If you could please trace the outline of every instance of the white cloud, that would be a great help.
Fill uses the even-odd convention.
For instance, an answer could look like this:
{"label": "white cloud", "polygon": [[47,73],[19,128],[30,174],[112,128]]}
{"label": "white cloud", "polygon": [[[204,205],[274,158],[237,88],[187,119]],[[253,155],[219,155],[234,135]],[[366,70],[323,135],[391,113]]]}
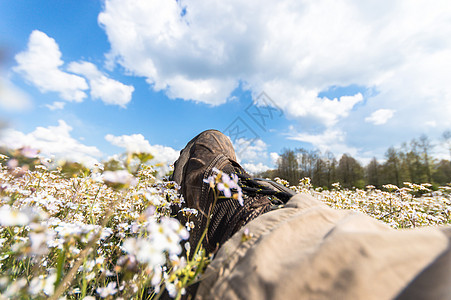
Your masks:
{"label": "white cloud", "polygon": [[425,122],[425,126],[431,127],[435,127],[437,126],[437,122],[433,120],[429,120],[431,121],[427,121]]}
{"label": "white cloud", "polygon": [[[277,1],[235,0],[225,1],[134,1],[106,0],[104,10],[99,16],[99,22],[106,32],[112,48],[108,57],[133,74],[145,77],[155,90],[163,90],[169,97],[195,100],[215,105],[224,103],[239,82],[255,95],[264,90],[289,117],[319,121],[329,131],[347,120],[352,114],[365,109],[366,115],[388,106],[396,109],[397,121],[410,130],[420,130],[427,120],[437,120],[436,131],[450,126],[451,96],[451,7],[446,0],[431,3],[425,0],[377,1],[308,1],[286,0]],[[338,99],[319,97],[319,93],[333,86],[344,86],[358,85],[378,92],[365,98],[359,93],[350,93]],[[311,122],[309,133],[317,124]],[[348,136],[349,141],[360,136]],[[379,126],[374,130],[382,130],[384,126]],[[404,137],[406,132],[399,130]]]}
{"label": "white cloud", "polygon": [[365,118],[365,121],[371,123],[372,123],[375,125],[382,125],[386,123],[387,123],[387,121],[393,117],[395,111],[390,109],[379,109],[371,114],[369,117]]}
{"label": "white cloud", "polygon": [[115,136],[111,134],[106,134],[105,139],[113,145],[122,148],[128,152],[142,152],[151,153],[154,157],[150,163],[156,164],[160,163],[166,165],[172,164],[179,156],[179,152],[174,149],[170,147],[159,145],[151,145],[148,140],[145,139],[143,135],[139,134],[125,135],[119,136]]}
{"label": "white cloud", "polygon": [[271,169],[271,168],[267,166],[260,162],[261,163],[256,164],[248,163],[243,164],[243,167],[245,170],[246,171],[252,175],[254,175],[268,170]]}
{"label": "white cloud", "polygon": [[45,106],[52,111],[57,110],[63,109],[66,103],[64,102],[59,101],[55,101],[51,104],[46,104]]}
{"label": "white cloud", "polygon": [[113,145],[119,147],[124,148],[128,152],[148,152],[152,149],[150,143],[146,140],[142,134],[135,134],[129,135],[115,136],[111,134],[106,134],[105,139]]}
{"label": "white cloud", "polygon": [[234,141],[233,145],[239,162],[243,162],[254,163],[258,161],[264,160],[268,156],[267,152],[267,144],[260,139],[253,140],[249,140],[241,138]]}
{"label": "white cloud", "polygon": [[271,162],[273,166],[276,166],[279,158],[280,156],[279,154],[275,152],[271,152],[270,154]]}
{"label": "white cloud", "polygon": [[[265,164],[268,159],[268,154],[267,150],[268,146],[265,142],[260,139],[253,140],[249,140],[241,138],[234,141],[233,145],[237,156],[238,161],[249,174],[255,174],[263,172],[272,168]],[[275,164],[273,159],[277,160],[278,154],[274,152],[269,154],[271,161]]]}
{"label": "white cloud", "polygon": [[324,153],[328,150],[338,156],[347,153],[353,156],[356,156],[358,152],[358,149],[346,145],[346,134],[342,131],[338,129],[327,129],[322,133],[318,134],[298,133],[288,137],[289,139],[304,142],[310,143],[317,149]]}
{"label": "white cloud", "polygon": [[308,117],[312,117],[316,119],[326,126],[330,127],[336,124],[339,120],[347,117],[356,104],[363,101],[363,95],[359,93],[353,95],[345,96],[338,98],[330,99],[326,97],[318,97],[318,91],[314,92],[308,90],[304,87],[297,85],[292,85],[277,81],[279,82],[267,82],[262,85],[262,90],[267,91],[271,91],[271,95],[278,95],[277,97],[271,96],[277,101],[277,105],[283,109],[288,116],[296,118]]}
{"label": "white cloud", "polygon": [[21,132],[13,129],[5,129],[0,137],[0,145],[6,147],[14,149],[27,146],[36,149],[40,150],[42,155],[52,157],[53,155],[56,159],[60,159],[84,163],[88,166],[91,166],[98,161],[102,154],[96,147],[82,144],[71,136],[70,133],[72,129],[65,121],[59,120],[57,126],[41,127],[37,127],[34,131],[27,134]]}
{"label": "white cloud", "polygon": [[6,78],[0,75],[0,107],[6,111],[22,111],[28,109],[32,106],[32,102],[29,95],[17,87]]}
{"label": "white cloud", "polygon": [[89,88],[84,78],[73,74],[66,73],[60,69],[64,63],[61,59],[61,53],[58,45],[53,38],[38,30],[34,30],[30,35],[27,50],[16,55],[15,58],[18,64],[14,70],[22,75],[29,82],[34,85],[42,92],[57,92],[63,100],[81,102],[86,96],[85,90]]}
{"label": "white cloud", "polygon": [[440,159],[450,160],[451,158],[451,154],[450,149],[451,145],[446,144],[443,140],[434,140],[430,141],[436,146],[432,149],[432,154],[436,159]]}
{"label": "white cloud", "polygon": [[82,75],[88,79],[91,90],[90,92],[92,99],[99,99],[106,104],[117,105],[124,107],[131,101],[134,88],[133,86],[126,85],[120,82],[107,77],[106,75],[99,71],[95,65],[91,63],[82,61],[83,62],[73,62],[68,66],[68,70],[71,72]]}

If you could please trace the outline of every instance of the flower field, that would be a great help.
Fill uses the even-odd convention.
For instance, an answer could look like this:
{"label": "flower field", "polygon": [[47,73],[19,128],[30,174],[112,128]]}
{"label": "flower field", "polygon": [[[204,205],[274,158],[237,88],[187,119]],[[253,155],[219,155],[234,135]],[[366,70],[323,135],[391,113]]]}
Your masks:
{"label": "flower field", "polygon": [[[106,171],[99,164],[87,172],[68,177],[44,159],[32,169],[16,163],[10,157],[0,156],[0,299],[94,299],[98,298],[123,299],[155,299],[167,292],[172,298],[178,298],[185,292],[185,288],[198,280],[209,259],[202,250],[192,249],[186,243],[192,223],[182,224],[171,216],[172,211],[183,201],[178,193],[176,184],[167,180],[154,168],[143,163],[142,156],[136,155],[133,163],[125,162],[124,170]],[[387,223],[394,228],[405,228],[450,224],[451,186],[442,187],[437,191],[430,191],[428,184],[418,185],[406,183],[404,188],[389,185],[380,190],[370,187],[365,190],[345,190],[336,185],[334,190],[324,191],[313,189],[308,179],[303,179],[299,185],[291,188],[299,192],[307,192],[335,208],[357,210]],[[193,258],[188,260],[187,251],[195,251]],[[198,213],[194,210],[184,209],[186,215]],[[286,184],[284,180],[278,179],[279,183]],[[218,182],[210,182],[214,185],[221,186]]]}

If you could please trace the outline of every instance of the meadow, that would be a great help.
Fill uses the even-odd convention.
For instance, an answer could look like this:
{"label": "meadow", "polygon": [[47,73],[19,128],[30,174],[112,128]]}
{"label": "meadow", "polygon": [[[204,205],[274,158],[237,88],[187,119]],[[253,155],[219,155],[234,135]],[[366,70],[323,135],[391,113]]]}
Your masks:
{"label": "meadow", "polygon": [[[149,157],[142,154],[127,155],[118,170],[105,170],[103,165],[99,164],[90,169],[84,169],[69,176],[54,162],[23,153],[30,156],[36,162],[32,167],[5,155],[0,156],[0,299],[158,299],[165,291],[173,298],[180,298],[187,286],[198,281],[210,259],[199,246],[192,250],[187,243],[192,223],[181,224],[171,216],[173,208],[179,209],[182,199],[178,193],[178,186],[159,173],[160,167],[146,164]],[[293,190],[310,194],[334,208],[360,211],[399,229],[423,226],[438,226],[451,223],[451,185],[443,186],[435,190],[430,190],[430,185],[405,183],[402,187],[387,184],[381,189],[369,186],[364,189],[342,189],[338,183],[330,190],[314,189],[307,177],[296,186],[290,186]],[[198,213],[194,210],[184,208],[183,213],[187,216]],[[214,186],[221,182],[222,178],[218,176],[209,182]],[[284,179],[276,179],[279,183],[289,185]],[[190,260],[186,252],[195,251]]]}

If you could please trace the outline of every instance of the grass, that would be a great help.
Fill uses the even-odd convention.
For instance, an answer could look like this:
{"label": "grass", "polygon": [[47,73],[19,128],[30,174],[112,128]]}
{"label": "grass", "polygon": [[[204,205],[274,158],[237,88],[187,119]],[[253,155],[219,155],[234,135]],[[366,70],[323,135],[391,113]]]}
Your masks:
{"label": "grass", "polygon": [[[192,223],[181,224],[171,216],[172,206],[178,207],[183,200],[179,197],[176,183],[163,179],[154,168],[143,163],[148,160],[136,154],[132,165],[128,156],[125,171],[104,171],[100,165],[71,177],[62,176],[61,170],[50,168],[49,162],[41,161],[32,171],[23,165],[10,167],[11,158],[3,155],[0,159],[0,299],[93,299],[98,298],[113,299],[157,299],[165,290],[174,298],[180,297],[188,285],[198,280],[210,260],[200,246],[191,260],[186,260],[187,241]],[[409,228],[450,224],[451,196],[451,186],[440,187],[438,191],[431,191],[428,184],[419,185],[407,183],[402,188],[387,184],[381,191],[372,187],[350,190],[342,189],[337,183],[333,190],[314,189],[306,177],[297,186],[289,187],[297,191],[309,193],[334,208],[360,211],[386,223],[395,228]],[[184,210],[187,215],[195,213],[191,210]],[[276,179],[281,183],[287,185],[287,181]]]}

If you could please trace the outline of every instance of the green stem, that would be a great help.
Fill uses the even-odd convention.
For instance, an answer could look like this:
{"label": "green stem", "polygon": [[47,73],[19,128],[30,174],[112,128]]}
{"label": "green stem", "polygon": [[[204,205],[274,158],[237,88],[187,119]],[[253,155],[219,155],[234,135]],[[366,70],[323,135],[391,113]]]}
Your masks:
{"label": "green stem", "polygon": [[205,257],[203,254],[200,262],[199,265],[198,265],[195,273],[191,280],[189,280],[186,284],[186,286],[189,286],[197,282],[196,276],[200,273],[203,268],[205,264]]}
{"label": "green stem", "polygon": [[207,234],[211,219],[211,213],[213,210],[216,204],[218,197],[218,196],[215,192],[214,197],[214,201],[208,213],[206,225],[201,237],[196,247],[190,260],[190,264],[191,263],[193,262],[196,255],[197,254],[206,235]]}
{"label": "green stem", "polygon": [[164,280],[162,285],[161,285],[159,293],[157,294],[153,300],[157,300],[162,296],[164,291],[166,287],[164,282]]}
{"label": "green stem", "polygon": [[[204,230],[199,241],[198,242],[191,258],[188,262],[190,269],[195,265],[195,258],[199,251],[201,251],[201,246],[204,239],[208,231],[209,226],[211,221],[211,214],[216,204],[219,197],[218,193],[217,191],[214,195],[214,200],[212,205],[209,210],[207,217],[206,225]],[[193,277],[194,279],[197,276],[203,267],[204,263],[204,257],[202,254],[201,261],[198,265],[195,273]],[[188,276],[187,276],[183,279],[182,286],[182,287],[186,287],[190,285],[193,281],[194,280],[189,280]],[[180,289],[177,294],[176,299],[177,300],[181,299],[181,297],[182,289]]]}
{"label": "green stem", "polygon": [[91,206],[90,213],[91,220],[91,224],[95,224],[95,221],[92,213],[94,205],[99,194],[102,186],[100,185],[94,198]]}
{"label": "green stem", "polygon": [[[88,243],[84,249],[80,253],[78,258],[72,267],[67,273],[65,277],[61,281],[61,282],[55,290],[54,294],[48,300],[55,300],[59,298],[66,290],[70,285],[75,277],[76,273],[77,273],[78,269],[92,250],[95,249],[95,245],[101,235],[100,230]],[[106,212],[105,217],[100,226],[101,228],[105,227],[113,213],[114,205],[111,209]]]}
{"label": "green stem", "polygon": [[57,268],[57,277],[55,283],[55,289],[57,288],[62,278],[64,266],[65,260],[66,252],[63,248],[63,250],[61,250],[59,256],[58,255]]}
{"label": "green stem", "polygon": [[[82,300],[86,295],[87,289],[87,285],[88,283],[86,277],[86,272],[84,268],[83,270],[82,287]],[[86,264],[87,258],[85,258],[83,264],[85,268]]]}

